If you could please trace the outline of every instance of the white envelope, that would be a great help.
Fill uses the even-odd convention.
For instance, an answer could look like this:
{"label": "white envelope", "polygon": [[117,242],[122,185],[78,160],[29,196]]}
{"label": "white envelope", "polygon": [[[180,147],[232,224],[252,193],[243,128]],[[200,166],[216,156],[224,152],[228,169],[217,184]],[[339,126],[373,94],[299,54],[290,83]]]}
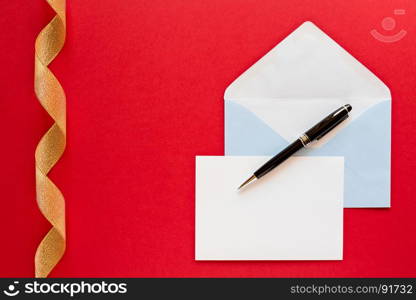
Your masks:
{"label": "white envelope", "polygon": [[391,96],[388,87],[370,71],[311,22],[305,22],[233,82],[225,91],[225,155],[274,155],[327,115],[344,104],[351,104],[353,108],[348,119],[309,149],[301,150],[298,155],[325,156],[345,156],[345,184],[344,207],[390,207],[390,147],[391,125]]}

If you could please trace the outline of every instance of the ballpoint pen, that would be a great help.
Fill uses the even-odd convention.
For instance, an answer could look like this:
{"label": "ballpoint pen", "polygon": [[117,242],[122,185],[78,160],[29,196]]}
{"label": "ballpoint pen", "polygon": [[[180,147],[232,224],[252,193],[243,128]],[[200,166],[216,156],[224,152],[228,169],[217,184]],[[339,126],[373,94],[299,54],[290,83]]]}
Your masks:
{"label": "ballpoint pen", "polygon": [[253,174],[253,175],[240,185],[238,189],[240,189],[250,183],[262,177],[268,173],[290,157],[295,153],[301,149],[305,147],[312,142],[320,139],[343,121],[349,116],[349,113],[352,109],[352,105],[346,104],[341,107],[330,114],[317,124],[311,128],[307,131],[291,144],[284,149],[268,161],[256,171]]}

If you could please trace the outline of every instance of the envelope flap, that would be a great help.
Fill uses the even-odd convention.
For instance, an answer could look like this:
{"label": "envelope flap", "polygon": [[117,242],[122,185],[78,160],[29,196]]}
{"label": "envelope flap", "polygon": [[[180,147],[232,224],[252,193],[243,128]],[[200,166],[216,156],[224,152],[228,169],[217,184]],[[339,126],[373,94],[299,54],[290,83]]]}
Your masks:
{"label": "envelope flap", "polygon": [[311,22],[305,22],[239,77],[225,90],[224,100],[235,100],[243,98],[266,98],[287,99],[328,98],[359,99],[367,98],[385,100],[390,99],[390,91],[377,77],[327,35]]}

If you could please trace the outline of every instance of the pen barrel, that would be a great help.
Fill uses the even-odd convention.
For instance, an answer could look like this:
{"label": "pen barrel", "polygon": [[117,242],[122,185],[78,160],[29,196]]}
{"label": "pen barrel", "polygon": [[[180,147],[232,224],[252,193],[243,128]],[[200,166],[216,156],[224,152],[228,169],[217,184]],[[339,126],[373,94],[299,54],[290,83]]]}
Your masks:
{"label": "pen barrel", "polygon": [[325,118],[307,131],[301,137],[291,144],[284,149],[279,153],[273,157],[255,172],[254,173],[255,178],[260,178],[268,173],[286,160],[299,150],[306,146],[314,140],[318,140],[324,136],[348,117],[348,113],[352,110],[352,105],[346,104],[341,107],[330,114]]}
{"label": "pen barrel", "polygon": [[279,153],[273,157],[255,172],[254,171],[254,175],[257,179],[265,175],[272,170],[282,163],[298,151],[303,148],[303,145],[299,138],[297,140],[288,146]]}
{"label": "pen barrel", "polygon": [[317,124],[304,133],[309,138],[310,142],[321,139],[325,135],[338,125],[348,117],[349,110],[351,110],[349,105],[345,105],[332,113],[326,117],[321,121]]}

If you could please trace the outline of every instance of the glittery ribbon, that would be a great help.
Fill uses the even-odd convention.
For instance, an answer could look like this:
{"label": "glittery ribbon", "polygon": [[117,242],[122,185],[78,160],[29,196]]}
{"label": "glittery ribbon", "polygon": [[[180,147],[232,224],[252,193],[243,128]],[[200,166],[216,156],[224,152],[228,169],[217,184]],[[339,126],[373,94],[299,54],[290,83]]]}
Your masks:
{"label": "glittery ribbon", "polygon": [[51,223],[52,227],[38,246],[35,256],[35,277],[47,277],[62,257],[66,247],[65,224],[65,203],[63,195],[53,182],[46,176],[62,155],[66,144],[66,100],[64,92],[59,82],[47,67],[58,54],[64,45],[66,32],[65,7],[65,0],[46,0],[56,14],[49,24],[43,28],[37,37],[35,44],[35,66],[34,87],[37,98],[43,107],[54,121],[52,126],[41,139],[36,149],[35,155],[36,171],[36,194],[38,206],[44,217]]}

